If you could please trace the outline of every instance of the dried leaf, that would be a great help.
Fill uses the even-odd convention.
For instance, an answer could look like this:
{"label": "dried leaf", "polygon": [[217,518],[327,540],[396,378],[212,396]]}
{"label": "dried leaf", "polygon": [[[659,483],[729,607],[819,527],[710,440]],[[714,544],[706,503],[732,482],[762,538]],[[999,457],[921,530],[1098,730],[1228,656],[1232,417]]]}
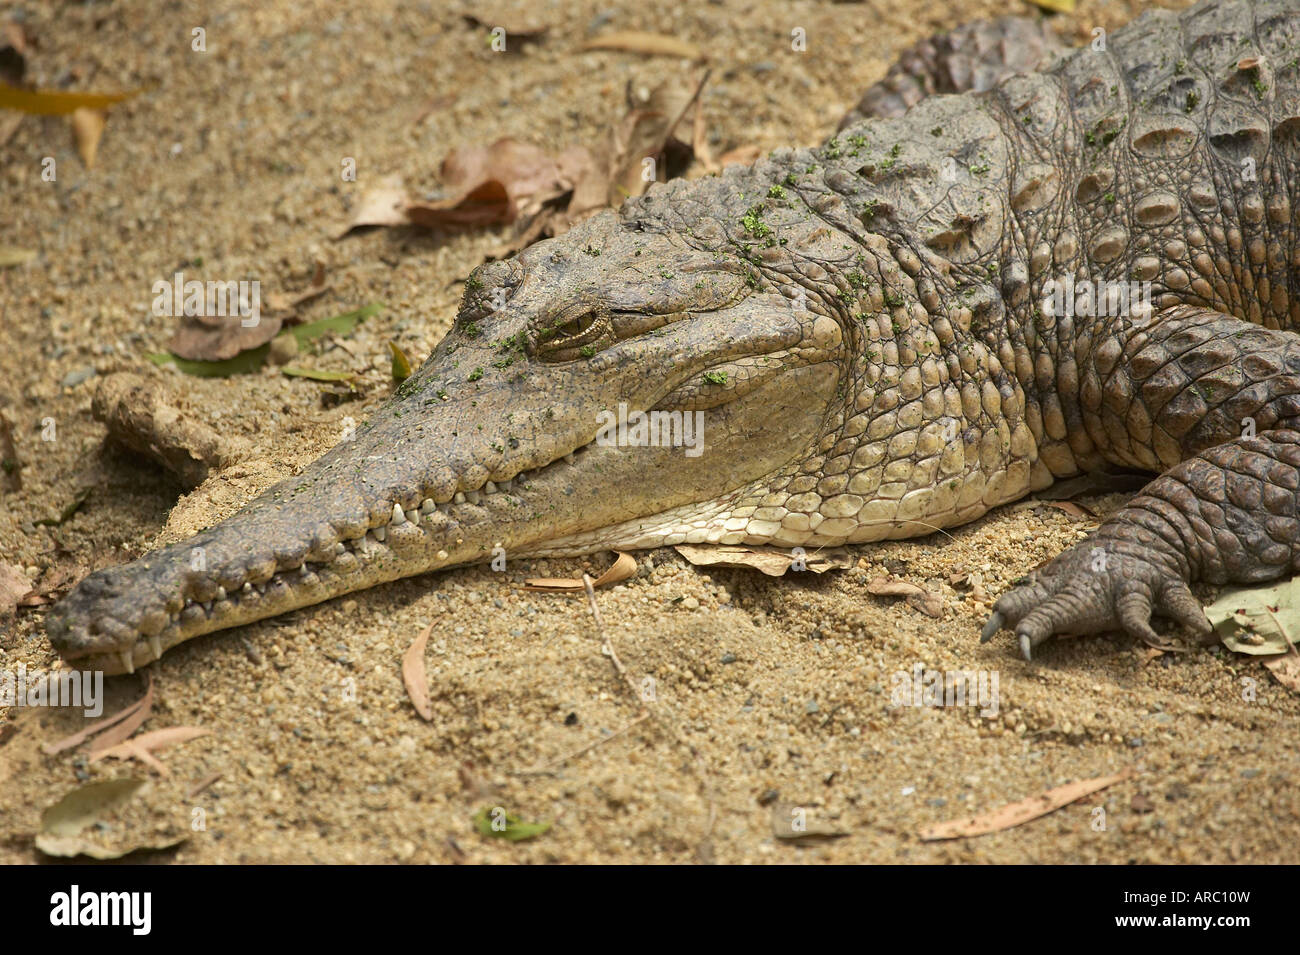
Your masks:
{"label": "dried leaf", "polygon": [[19,603],[33,591],[32,582],[19,566],[0,561],[0,619],[13,616]]}
{"label": "dried leaf", "polygon": [[282,373],[288,376],[305,378],[318,381],[327,382],[347,381],[356,377],[355,373],[347,371],[329,370],[291,366],[283,366]]}
{"label": "dried leaf", "polygon": [[183,831],[178,835],[144,835],[114,826],[107,834],[96,832],[93,837],[82,832],[107,813],[128,803],[145,784],[145,780],[133,776],[88,783],[72,791],[42,813],[41,828],[35,839],[36,848],[47,855],[58,857],[71,857],[81,855],[103,860],[120,858],[134,851],[168,848],[186,840],[189,834]]}
{"label": "dried leaf", "polygon": [[1093,793],[1130,778],[1134,775],[1133,767],[1128,767],[1119,773],[1089,780],[1079,781],[1054,788],[1034,797],[1006,805],[987,813],[946,822],[924,828],[918,833],[924,842],[982,835],[1007,829],[1023,824],[1050,813]]}
{"label": "dried leaf", "polygon": [[[151,673],[146,670],[146,692],[140,699],[124,708],[117,713],[100,719],[70,736],[51,744],[42,744],[41,749],[47,755],[53,755],[76,746],[85,740],[126,720],[131,723],[130,728],[115,738],[113,744],[130,735],[147,719],[152,706],[153,686]],[[137,720],[133,718],[142,712],[145,715]]]}
{"label": "dried leaf", "polygon": [[1047,500],[1038,503],[1060,510],[1076,520],[1095,520],[1097,516],[1094,512],[1083,506],[1068,500]]}
{"label": "dried leaf", "polygon": [[106,121],[106,114],[101,110],[86,108],[79,108],[73,111],[70,121],[79,155],[87,169],[94,169],[99,144]]}
{"label": "dried leaf", "polygon": [[246,326],[244,317],[236,315],[218,317],[182,316],[167,346],[172,354],[191,361],[217,362],[231,359],[270,341],[281,330],[282,318],[272,316],[260,316],[254,325]]}
{"label": "dried leaf", "polygon": [[185,842],[190,834],[182,831],[179,835],[136,839],[128,838],[120,840],[117,846],[103,845],[84,836],[58,837],[38,835],[35,841],[36,847],[46,855],[58,857],[85,856],[100,860],[118,859],[137,851],[154,851],[171,848]]}
{"label": "dried leaf", "polygon": [[403,657],[402,670],[403,683],[417,713],[426,721],[431,721],[434,717],[428,692],[428,682],[424,659],[426,645],[433,628],[431,623],[426,629],[410,646]]}
{"label": "dried leaf", "polygon": [[772,547],[755,547],[739,545],[702,545],[683,544],[675,546],[675,550],[694,566],[713,566],[756,569],[769,576],[782,576],[799,562],[803,568],[794,572],[809,571],[816,574],[851,568],[854,564],[854,556],[844,549],[821,549],[805,554]]}
{"label": "dried leaf", "polygon": [[550,830],[551,822],[525,823],[515,815],[507,812],[499,807],[485,807],[474,818],[475,826],[482,835],[504,839],[514,842],[533,838]]}
{"label": "dried leaf", "polygon": [[1118,493],[1126,493],[1138,490],[1151,481],[1151,475],[1119,472],[1114,473],[1100,472],[1093,472],[1055,483],[1035,494],[1040,501],[1051,501],[1071,499],[1079,496]]}
{"label": "dried leaf", "polygon": [[[599,588],[613,585],[631,577],[636,572],[636,560],[629,554],[618,552],[615,562],[593,582],[593,588]],[[585,591],[585,586],[581,579],[563,578],[530,578],[525,581],[524,590],[531,591],[562,593],[573,593]]]}
{"label": "dried leaf", "polygon": [[307,288],[296,293],[290,294],[279,292],[267,293],[263,298],[264,309],[274,312],[292,312],[300,305],[321,295],[328,290],[330,286],[326,279],[326,274],[323,265],[318,264],[314,272],[312,280]]}
{"label": "dried leaf", "polygon": [[409,201],[399,176],[389,176],[381,179],[374,185],[363,191],[349,221],[334,237],[341,238],[356,228],[372,226],[401,226],[410,224],[405,209]]}
{"label": "dried leaf", "polygon": [[[680,76],[668,79],[652,90],[645,102],[636,107],[624,118],[615,141],[607,197],[608,205],[617,206],[627,197],[643,194],[654,180],[670,178],[675,170],[669,170],[666,154],[670,142],[676,143],[683,154],[678,164],[684,171],[692,156],[691,148],[672,135],[687,113],[696,103],[709,75],[707,70],[693,80]],[[655,172],[651,179],[646,176],[646,159],[653,159]]]}
{"label": "dried leaf", "polygon": [[391,369],[393,380],[399,384],[409,378],[412,372],[410,363],[405,354],[396,343],[390,341],[389,345],[392,356]]}
{"label": "dried leaf", "polygon": [[807,809],[797,813],[794,804],[779,802],[773,804],[770,813],[772,832],[775,838],[790,842],[807,842],[828,841],[848,836],[850,832],[835,827],[815,816],[811,819],[807,818],[810,813]]}
{"label": "dried leaf", "polygon": [[871,580],[866,587],[869,594],[884,596],[903,596],[911,606],[929,616],[937,618],[942,616],[943,604],[942,597],[923,588],[916,584],[906,581],[882,577],[878,577]]}
{"label": "dried leaf", "polygon": [[125,709],[113,725],[106,727],[104,732],[87,748],[92,758],[96,758],[132,736],[151,716],[154,688],[151,674],[146,671],[146,691],[140,700]]}
{"label": "dried leaf", "polygon": [[537,214],[546,203],[555,201],[574,190],[576,182],[592,163],[590,153],[583,147],[571,148],[554,157],[538,146],[506,137],[486,147],[473,146],[452,150],[441,164],[441,178],[452,194],[449,198],[430,202],[413,202],[406,205],[406,216],[415,225],[442,228],[460,228],[507,223]]}
{"label": "dried leaf", "polygon": [[658,55],[674,56],[691,60],[703,60],[707,58],[703,50],[695,44],[669,36],[639,31],[621,31],[609,33],[590,39],[581,46],[581,50],[611,50]]}
{"label": "dried leaf", "polygon": [[515,48],[510,44],[510,40],[514,40],[521,44],[540,41],[549,31],[549,26],[530,24],[526,25],[515,22],[494,22],[473,13],[466,12],[461,14],[462,18],[470,25],[491,31],[499,28],[504,31],[506,43],[503,52],[510,52]]}
{"label": "dried leaf", "polygon": [[1292,692],[1300,694],[1300,657],[1295,651],[1270,657],[1265,657],[1261,661],[1277,681]]}
{"label": "dried leaf", "polygon": [[128,802],[145,783],[144,779],[133,777],[122,777],[88,783],[69,792],[58,801],[44,810],[41,819],[40,834],[55,837],[66,837],[75,836],[106,813]]}
{"label": "dried leaf", "polygon": [[0,268],[11,267],[21,265],[35,258],[37,254],[37,250],[8,246],[0,246]]}
{"label": "dried leaf", "polygon": [[1253,655],[1271,656],[1290,652],[1300,636],[1300,602],[1297,591],[1300,586],[1300,578],[1293,578],[1270,585],[1245,588],[1224,588],[1214,602],[1205,607],[1205,613],[1220,640],[1233,651]]}
{"label": "dried leaf", "polygon": [[139,94],[139,90],[122,93],[104,94],[65,91],[31,90],[0,84],[0,108],[17,110],[26,113],[40,115],[68,115],[80,109],[103,110]]}
{"label": "dried leaf", "polygon": [[198,727],[177,726],[152,731],[137,737],[127,739],[113,747],[93,752],[90,758],[91,763],[105,758],[136,759],[150,766],[164,775],[168,774],[164,766],[152,755],[157,751],[210,734],[210,730]]}

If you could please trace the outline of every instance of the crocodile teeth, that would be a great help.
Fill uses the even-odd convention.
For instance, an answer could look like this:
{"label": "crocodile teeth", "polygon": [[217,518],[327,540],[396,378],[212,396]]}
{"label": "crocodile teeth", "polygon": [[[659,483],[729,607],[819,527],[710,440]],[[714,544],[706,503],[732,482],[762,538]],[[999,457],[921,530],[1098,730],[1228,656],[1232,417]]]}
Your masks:
{"label": "crocodile teeth", "polygon": [[305,562],[304,564],[300,566],[299,571],[300,576],[305,577],[309,576],[310,572],[308,566]]}
{"label": "crocodile teeth", "polygon": [[149,642],[153,655],[155,659],[160,659],[162,655],[163,650],[160,637],[156,635],[149,638]]}
{"label": "crocodile teeth", "polygon": [[427,498],[422,501],[420,508],[421,512],[426,515],[433,513],[436,508],[435,502],[431,498]]}
{"label": "crocodile teeth", "polygon": [[133,655],[131,650],[123,650],[121,653],[121,659],[124,667],[129,675],[134,673],[134,664]]}
{"label": "crocodile teeth", "polygon": [[493,494],[497,493],[498,489],[497,485],[493,481],[488,481],[484,486],[484,491],[488,494]]}
{"label": "crocodile teeth", "polygon": [[466,502],[466,497],[465,493],[461,492],[457,492],[454,496],[454,503],[462,504]]}
{"label": "crocodile teeth", "polygon": [[392,524],[399,525],[407,521],[406,515],[401,506],[400,503],[395,503],[393,507],[392,516]]}
{"label": "crocodile teeth", "polygon": [[465,497],[468,502],[472,504],[480,504],[481,496],[478,491],[470,491],[465,493]]}
{"label": "crocodile teeth", "polygon": [[205,612],[210,614],[212,611],[213,603],[212,601],[202,602],[202,606]]}
{"label": "crocodile teeth", "polygon": [[341,555],[346,552],[347,548],[342,542],[338,542],[335,546],[334,550],[336,555]]}
{"label": "crocodile teeth", "polygon": [[251,582],[245,582],[242,587],[242,592],[246,594],[251,593],[253,589]]}
{"label": "crocodile teeth", "polygon": [[371,532],[378,541],[382,542],[386,541],[387,529],[385,526],[375,527]]}
{"label": "crocodile teeth", "polygon": [[513,490],[513,479],[499,483],[499,489],[503,492],[508,492]]}
{"label": "crocodile teeth", "polygon": [[219,585],[217,588],[216,597],[215,599],[218,601],[222,601],[227,599],[227,592],[224,587]]}

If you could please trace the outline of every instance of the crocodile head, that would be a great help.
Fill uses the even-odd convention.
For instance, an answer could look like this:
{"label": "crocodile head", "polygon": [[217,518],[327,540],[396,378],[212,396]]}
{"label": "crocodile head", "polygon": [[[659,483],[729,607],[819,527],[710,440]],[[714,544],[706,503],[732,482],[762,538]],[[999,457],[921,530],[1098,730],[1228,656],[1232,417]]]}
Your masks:
{"label": "crocodile head", "polygon": [[746,493],[751,514],[769,476],[806,457],[822,435],[845,366],[843,326],[826,308],[804,302],[797,283],[775,282],[757,254],[737,248],[735,230],[702,213],[686,226],[679,217],[701,187],[719,193],[719,185],[700,183],[645,198],[472,273],[454,327],[424,363],[367,422],[299,475],[278,484],[225,521],[183,542],[87,577],[48,615],[47,631],[58,652],[80,665],[116,673],[150,661],[178,642],[394,579],[471,562],[692,541],[741,542],[747,521],[732,514]]}

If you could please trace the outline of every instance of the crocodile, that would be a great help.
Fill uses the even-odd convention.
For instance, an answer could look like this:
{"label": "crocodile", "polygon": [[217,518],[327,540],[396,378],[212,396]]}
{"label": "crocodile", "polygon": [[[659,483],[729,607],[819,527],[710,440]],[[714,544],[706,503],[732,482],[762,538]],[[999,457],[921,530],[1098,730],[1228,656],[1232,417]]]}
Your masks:
{"label": "crocodile", "polygon": [[934,534],[1074,475],[1120,467],[1150,472],[1154,479],[1091,534],[999,595],[981,639],[1008,631],[1026,659],[1051,636],[1119,630],[1152,641],[1156,614],[1203,637],[1210,628],[1192,586],[1277,579],[1300,568],[1300,241],[1300,211],[1289,198],[1300,168],[1300,8],[1292,0],[1210,0],[1178,13],[1157,9],[1071,53],[1041,47],[1044,69],[995,75],[978,91],[875,97],[885,114],[856,119],[818,148],[785,148],[716,176],[656,184],[641,196],[470,274],[454,324],[419,369],[357,430],[301,473],[274,486],[229,518],[189,539],[84,578],[47,616],[47,636],[71,665],[132,672],[180,642],[410,575],[487,560],[704,543],[816,548]]}

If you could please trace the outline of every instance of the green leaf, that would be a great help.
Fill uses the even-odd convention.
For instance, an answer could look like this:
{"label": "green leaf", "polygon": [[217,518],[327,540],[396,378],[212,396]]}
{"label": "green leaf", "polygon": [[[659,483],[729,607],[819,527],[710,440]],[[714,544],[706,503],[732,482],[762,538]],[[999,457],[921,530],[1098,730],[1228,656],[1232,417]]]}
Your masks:
{"label": "green leaf", "polygon": [[290,366],[284,366],[281,371],[286,375],[290,376],[307,378],[312,380],[328,382],[347,381],[355,377],[355,373],[344,371],[338,371]]}
{"label": "green leaf", "polygon": [[1269,655],[1288,652],[1300,633],[1300,577],[1270,585],[1248,588],[1225,588],[1213,603],[1204,609],[1222,643],[1236,652],[1254,655]]}
{"label": "green leaf", "polygon": [[474,818],[475,826],[482,835],[515,842],[533,838],[550,830],[551,822],[527,823],[523,822],[516,816],[499,807],[485,807],[479,811]]}
{"label": "green leaf", "polygon": [[263,365],[270,351],[270,342],[243,352],[229,359],[218,361],[204,361],[184,359],[169,352],[153,353],[146,355],[147,359],[157,365],[162,366],[173,364],[183,373],[199,377],[226,377],[237,374],[244,374],[256,371]]}
{"label": "green leaf", "polygon": [[81,489],[77,492],[72,501],[63,508],[57,517],[44,518],[36,520],[32,523],[41,526],[60,526],[72,517],[89,496],[94,488],[89,486]]}
{"label": "green leaf", "polygon": [[392,377],[399,384],[411,376],[411,366],[405,354],[395,342],[390,342],[389,346],[392,354]]}
{"label": "green leaf", "polygon": [[358,309],[329,318],[289,328],[287,332],[295,337],[300,348],[305,346],[315,339],[332,332],[342,335],[350,334],[361,321],[378,313],[384,306],[380,303],[372,303]]}

